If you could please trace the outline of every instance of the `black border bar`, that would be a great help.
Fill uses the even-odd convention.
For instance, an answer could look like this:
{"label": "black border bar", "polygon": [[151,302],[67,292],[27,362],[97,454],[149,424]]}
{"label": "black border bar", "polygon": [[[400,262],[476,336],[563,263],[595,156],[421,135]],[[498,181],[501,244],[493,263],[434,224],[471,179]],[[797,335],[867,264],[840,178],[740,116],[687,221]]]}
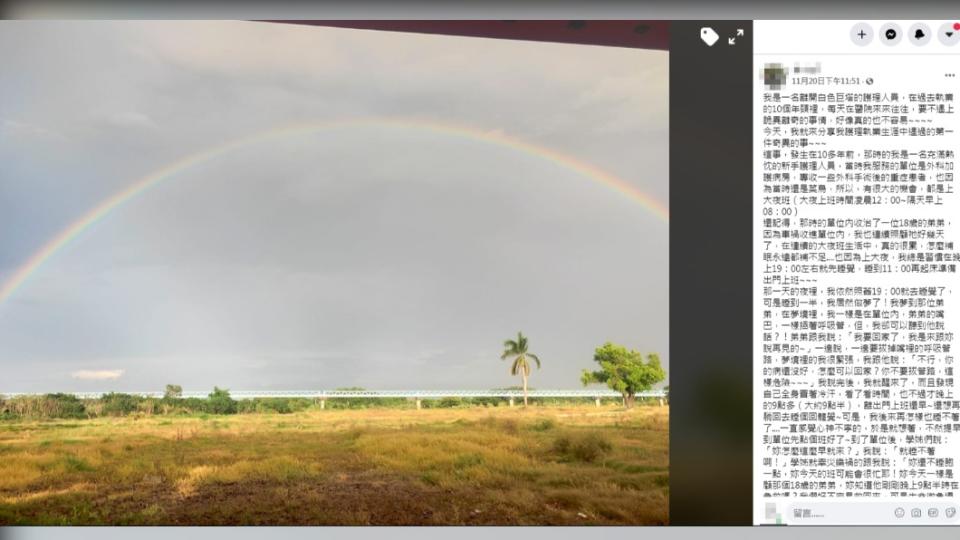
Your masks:
{"label": "black border bar", "polygon": [[[681,21],[671,25],[670,72],[670,222],[671,485],[671,525],[750,525],[752,521],[752,308],[751,304],[752,272],[752,21]],[[710,47],[699,38],[702,27],[712,27],[720,39]]]}

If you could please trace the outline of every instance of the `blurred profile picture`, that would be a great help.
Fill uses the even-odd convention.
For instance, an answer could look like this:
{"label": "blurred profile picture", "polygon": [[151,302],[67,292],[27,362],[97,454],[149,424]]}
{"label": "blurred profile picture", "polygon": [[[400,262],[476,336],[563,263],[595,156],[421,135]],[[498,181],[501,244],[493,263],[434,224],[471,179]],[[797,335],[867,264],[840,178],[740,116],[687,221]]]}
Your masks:
{"label": "blurred profile picture", "polygon": [[761,72],[761,77],[763,81],[764,85],[767,90],[781,90],[785,87],[787,79],[788,68],[782,64],[778,63],[766,63]]}

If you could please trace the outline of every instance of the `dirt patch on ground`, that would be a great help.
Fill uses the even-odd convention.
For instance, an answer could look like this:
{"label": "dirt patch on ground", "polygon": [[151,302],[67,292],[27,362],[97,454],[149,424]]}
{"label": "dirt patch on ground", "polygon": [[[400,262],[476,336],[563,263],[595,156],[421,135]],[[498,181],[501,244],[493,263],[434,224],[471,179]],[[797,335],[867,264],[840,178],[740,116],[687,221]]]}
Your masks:
{"label": "dirt patch on ground", "polygon": [[208,421],[200,418],[160,418],[138,424],[83,422],[90,436],[74,444],[73,431],[48,430],[39,435],[0,431],[0,448],[6,448],[0,463],[0,525],[665,525],[669,519],[668,410],[653,407],[627,412],[595,410],[592,406],[582,408],[490,411],[482,409],[382,412],[332,411],[285,415],[240,415]]}
{"label": "dirt patch on ground", "polygon": [[450,494],[438,489],[416,486],[408,482],[365,479],[350,480],[301,483],[282,485],[260,481],[205,486],[194,495],[178,502],[168,512],[167,521],[172,524],[271,524],[318,525],[340,524],[413,525],[431,523],[433,514],[444,511],[435,504],[449,498]]}
{"label": "dirt patch on ground", "polygon": [[57,494],[48,498],[39,497],[20,507],[17,513],[20,520],[33,523],[62,524],[45,516],[57,515],[66,517],[63,524],[176,525],[493,525],[618,525],[643,523],[639,516],[582,511],[573,504],[564,504],[563,498],[548,497],[538,503],[537,497],[527,497],[521,502],[506,491],[474,488],[445,488],[426,485],[415,480],[361,472],[318,481],[300,481],[292,483],[253,481],[205,485],[189,496],[183,496],[171,487],[145,483],[111,492],[102,489],[69,495]]}
{"label": "dirt patch on ground", "polygon": [[[521,508],[508,508],[500,501],[502,494],[488,490],[439,488],[400,478],[361,474],[316,482],[300,482],[293,484],[279,484],[267,482],[247,482],[205,486],[193,496],[167,502],[162,522],[167,524],[310,525],[452,525],[584,524],[585,518],[559,508],[545,507],[539,515],[524,516]],[[591,522],[608,522],[604,518],[597,516]]]}

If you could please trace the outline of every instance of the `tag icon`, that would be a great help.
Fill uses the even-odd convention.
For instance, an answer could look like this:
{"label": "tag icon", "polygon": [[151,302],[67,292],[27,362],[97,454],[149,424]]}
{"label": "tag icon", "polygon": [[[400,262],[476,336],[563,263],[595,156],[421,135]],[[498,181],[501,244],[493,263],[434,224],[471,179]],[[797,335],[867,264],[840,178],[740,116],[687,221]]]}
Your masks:
{"label": "tag icon", "polygon": [[700,30],[700,36],[703,42],[709,46],[713,46],[719,38],[719,36],[712,28],[708,27],[702,27]]}

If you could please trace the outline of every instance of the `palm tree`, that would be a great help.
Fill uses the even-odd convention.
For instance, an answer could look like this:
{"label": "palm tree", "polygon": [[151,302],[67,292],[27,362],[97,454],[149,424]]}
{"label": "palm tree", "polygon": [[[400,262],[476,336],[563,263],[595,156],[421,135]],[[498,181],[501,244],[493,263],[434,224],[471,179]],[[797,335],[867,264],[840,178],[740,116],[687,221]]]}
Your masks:
{"label": "palm tree", "polygon": [[540,368],[540,359],[535,355],[527,351],[528,339],[519,331],[516,340],[505,340],[504,345],[505,349],[501,356],[502,361],[510,357],[515,357],[511,370],[512,375],[521,375],[523,380],[524,406],[528,406],[527,387],[527,382],[531,370],[530,365],[527,359],[529,358],[535,361],[538,369]]}

